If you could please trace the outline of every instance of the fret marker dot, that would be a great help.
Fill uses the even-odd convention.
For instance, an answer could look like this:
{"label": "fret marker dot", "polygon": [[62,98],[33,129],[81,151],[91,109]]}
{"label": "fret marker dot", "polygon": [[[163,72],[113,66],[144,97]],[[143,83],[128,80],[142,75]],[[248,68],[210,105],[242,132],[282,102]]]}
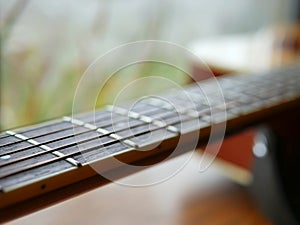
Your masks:
{"label": "fret marker dot", "polygon": [[5,156],[1,156],[0,158],[4,160],[7,160],[11,158],[11,156],[9,155],[3,155]]}

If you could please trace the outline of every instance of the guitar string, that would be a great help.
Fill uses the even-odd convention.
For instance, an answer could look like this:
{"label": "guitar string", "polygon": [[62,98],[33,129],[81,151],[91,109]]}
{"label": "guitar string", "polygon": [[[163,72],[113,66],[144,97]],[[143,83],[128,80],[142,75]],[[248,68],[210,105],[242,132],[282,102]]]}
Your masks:
{"label": "guitar string", "polygon": [[[74,156],[80,153],[83,153],[94,150],[99,149],[99,147],[103,147],[104,144],[101,144],[103,145],[91,147],[77,152],[66,154],[63,156],[58,157],[34,164],[26,167],[21,170],[17,171],[13,171],[9,173],[0,175],[0,179],[20,173],[45,165],[62,160],[66,158],[69,158]],[[156,127],[156,128],[148,130],[148,131],[134,134],[135,137],[138,136],[142,135],[146,133],[161,129],[163,128],[159,127]],[[185,121],[179,120],[169,124],[167,125],[172,125],[181,122],[186,122]],[[118,140],[114,140],[113,143],[116,143],[117,141]],[[193,121],[191,120],[185,120],[188,121]]]}
{"label": "guitar string", "polygon": [[[121,113],[121,114],[126,115],[125,113]],[[56,149],[53,149],[54,152]],[[65,147],[67,146],[62,146]],[[85,139],[84,141],[86,141]],[[2,166],[4,166],[3,164]],[[43,151],[43,153],[44,153],[44,152]]]}
{"label": "guitar string", "polygon": [[[164,113],[166,114],[162,117],[164,119],[169,117],[176,116],[176,112],[174,111],[161,111],[161,109],[159,108],[153,108],[150,110],[146,111],[146,114],[153,116],[154,115],[155,117],[160,116],[161,118],[161,113],[165,112]],[[10,164],[11,164],[20,160],[24,160],[31,157],[36,156],[47,153],[48,152],[40,152],[42,153],[37,153],[12,160],[5,162],[7,163],[2,163],[0,166],[4,166]],[[127,129],[126,127],[122,129],[115,130],[115,132],[118,132]],[[144,124],[138,124],[133,127],[131,125],[131,128],[133,128],[137,126],[141,126]],[[147,118],[146,116],[142,116],[141,119],[143,119]],[[133,113],[134,112],[130,111],[129,115],[132,115]],[[122,116],[128,116],[128,115],[123,113]],[[136,117],[132,117],[130,118],[137,119]],[[40,144],[47,144],[44,142]],[[63,147],[69,147],[67,146],[60,146]],[[142,111],[142,113],[145,113],[145,111]],[[181,111],[181,113],[184,113],[184,111]],[[9,153],[7,153],[3,155],[7,155]],[[186,109],[187,112],[190,110]],[[107,125],[110,126],[111,126],[111,124]],[[155,112],[156,114],[152,114]],[[147,113],[150,112],[151,110],[151,113]],[[124,119],[127,120],[127,119],[128,118]],[[90,132],[90,130],[87,131]],[[20,151],[22,150],[17,150]],[[55,148],[54,150],[56,150]],[[160,113],[157,113],[158,112]]]}
{"label": "guitar string", "polygon": [[[122,110],[121,111],[119,107],[110,107],[113,109],[119,109],[114,111],[116,112],[114,113],[118,113],[123,116],[128,116],[133,119],[139,119],[142,121],[147,123],[152,122],[153,119],[148,116],[142,115],[139,113],[134,112],[130,111],[127,114],[127,110]],[[49,151],[45,151],[32,154],[28,155],[8,161],[1,164],[0,163],[0,167],[1,167],[21,161],[34,157],[48,153],[52,153],[50,152],[59,149],[57,148],[56,148]],[[187,114],[187,115],[192,117],[196,117],[201,114],[208,112],[208,109],[198,112],[194,111],[194,112],[188,108],[183,110],[178,110],[179,113],[183,114]],[[176,111],[165,111],[165,115],[160,118],[164,119],[170,117],[171,118],[176,115]],[[138,124],[128,128],[126,127],[113,131],[116,132],[123,131],[123,130],[135,128],[136,127],[146,125],[144,124]],[[154,110],[150,110],[153,112],[151,113],[160,111],[160,109],[165,109],[170,110],[170,108],[168,107],[162,107],[162,108]],[[170,131],[175,130],[174,127],[168,127],[169,132]],[[155,120],[154,121],[154,125],[159,125],[159,121]],[[85,128],[90,128],[91,126],[95,129],[94,125],[91,124]],[[60,149],[65,147],[69,147],[67,146],[60,146]],[[153,105],[153,104],[150,106],[157,106],[159,107],[161,105]],[[155,116],[159,116],[161,114],[155,114]],[[40,143],[40,145],[44,145],[46,143]],[[109,135],[114,132],[110,132],[110,133],[106,135]],[[80,125],[82,124],[80,122],[79,125]],[[139,115],[138,117],[135,115]],[[90,130],[87,131],[90,132]],[[88,140],[83,140],[86,141]]]}
{"label": "guitar string", "polygon": [[[50,126],[51,126],[55,125],[52,123],[47,124],[43,125],[43,127],[39,126],[25,130],[17,132],[23,134],[25,131],[25,133],[27,132],[31,132],[37,130],[46,128]],[[69,128],[66,128],[58,130],[47,132],[46,134],[34,136],[31,136],[31,138],[35,138],[47,135],[54,133],[63,131],[68,129],[72,129],[72,127],[67,127]],[[8,143],[0,147],[4,147],[8,145],[17,143],[18,142],[14,142],[12,143]],[[189,88],[194,88],[195,84],[191,85],[190,86]],[[101,113],[106,112],[101,110],[101,111],[98,112]],[[0,138],[5,138],[5,136],[4,136],[0,136]],[[20,142],[23,140],[18,141]],[[10,137],[8,136],[6,136],[6,137]],[[62,124],[57,124],[60,125]],[[102,119],[104,119],[103,117]]]}
{"label": "guitar string", "polygon": [[[35,146],[28,146],[24,147],[17,149],[5,152],[6,153],[2,153],[1,152],[0,157],[10,154],[9,155],[26,150],[27,150],[34,147]],[[42,142],[40,143],[42,144],[48,144],[57,141],[72,137],[74,136],[74,133],[71,133],[71,134],[52,139],[53,140],[49,140]],[[90,132],[90,130],[85,130],[87,131],[84,131],[76,133],[76,135],[84,134]],[[127,118],[123,118],[113,122],[122,122],[127,121]],[[111,125],[108,120],[108,123],[103,125],[104,126],[100,125],[104,128],[108,127]],[[32,139],[33,138],[35,139],[43,136],[47,136],[47,134],[45,135],[37,136],[33,137],[29,137]],[[151,116],[154,111],[159,111],[159,109],[154,109],[156,110],[150,110],[150,114]],[[109,116],[106,118],[102,118],[94,122],[99,122],[99,121],[104,119],[108,119],[111,117]],[[74,127],[75,126],[70,126],[72,127],[68,130],[72,130]],[[58,133],[62,131],[60,131],[55,132]],[[148,112],[149,111],[145,112],[148,113]],[[110,111],[105,111],[108,112]],[[91,121],[93,121],[92,119]],[[21,132],[20,134],[22,134]]]}
{"label": "guitar string", "polygon": [[[164,109],[169,109],[167,110],[171,109],[169,107],[165,107],[163,106]],[[18,160],[19,159],[16,160],[9,163],[12,163]],[[158,105],[156,104],[156,106],[160,106]],[[1,166],[7,165],[5,164]],[[152,103],[152,105],[153,105],[153,104]],[[155,105],[155,104],[154,103],[154,105]],[[123,113],[123,115],[124,115],[124,114]]]}
{"label": "guitar string", "polygon": [[[58,130],[57,130],[40,135],[34,135],[29,138],[38,138],[49,135],[49,134],[53,134],[68,130],[70,130],[74,128],[74,126],[71,126],[66,128]],[[102,120],[108,119],[112,116],[110,114],[105,116],[104,116],[94,120],[93,116],[91,116],[90,120],[88,117],[87,122],[98,122]],[[1,148],[7,147],[6,146],[18,143],[24,141],[24,140],[19,139],[21,140],[17,141],[3,145],[2,144]],[[102,110],[97,113],[102,113],[99,115],[95,114],[95,118],[99,117],[100,115],[110,111],[108,111]],[[151,111],[154,111],[158,109],[153,108],[150,110],[145,112],[147,113],[151,113]],[[21,131],[17,133],[23,134],[29,131],[27,130],[23,131]],[[37,130],[45,128],[47,128],[49,125],[46,127],[41,127],[37,128]],[[60,121],[59,125],[62,125],[64,122],[65,121]],[[25,150],[29,147],[20,149],[21,150]],[[104,126],[109,126],[109,124],[104,124]],[[0,154],[0,158],[2,155],[3,154]],[[30,132],[33,130],[29,130]],[[122,120],[126,120],[126,117],[125,119]],[[71,135],[67,136],[70,137],[70,136]],[[47,144],[49,142],[48,140]],[[52,141],[51,139],[50,142]],[[47,143],[42,143],[45,144]],[[30,145],[29,148],[31,147]],[[88,132],[87,130],[86,132]],[[83,131],[82,133],[84,133]]]}
{"label": "guitar string", "polygon": [[[49,128],[47,127],[55,125],[55,122],[54,123],[49,123],[40,125],[40,124],[31,128],[24,130],[18,132],[21,134],[28,132],[36,131],[40,129]],[[62,131],[64,130],[74,128],[71,126],[60,130],[56,130],[52,132],[48,132],[48,133],[43,135],[33,136],[30,138],[34,138],[46,135],[57,132]],[[101,110],[98,111],[98,112],[95,113],[105,113],[105,111]],[[62,121],[58,121],[60,122],[56,122],[58,125],[62,125]],[[80,115],[77,116],[84,116],[86,114],[90,114],[88,113],[84,113]],[[5,138],[4,134],[0,139],[3,138]],[[96,114],[95,114],[95,116],[100,116]],[[11,136],[9,135],[7,136],[5,137],[7,137]],[[7,144],[8,146],[10,143]],[[13,143],[11,143],[11,144],[15,144]],[[5,144],[4,146],[6,146]],[[108,116],[109,118],[109,115]]]}
{"label": "guitar string", "polygon": [[[29,137],[34,139],[42,137],[45,137],[49,135],[57,134],[64,131],[71,130],[75,127],[73,126],[70,127],[46,133],[41,135],[34,135]],[[4,153],[0,153],[0,157],[10,154],[12,154],[26,150],[27,150],[33,147],[34,146],[27,146],[25,147],[19,148],[14,150],[8,151]],[[57,141],[71,137],[75,134],[73,133],[69,134],[67,134],[63,136],[59,136],[59,137],[49,140],[41,142],[41,144],[47,144],[52,142]],[[145,113],[150,115],[154,115],[149,111],[155,112],[158,111],[159,113],[159,109],[155,108],[153,108],[148,111],[143,111],[138,113]],[[24,142],[24,140],[20,139],[19,141],[15,141],[11,143],[7,143],[7,144],[1,146],[1,148],[4,148],[10,145],[15,144],[22,142]],[[94,121],[96,123],[102,120],[108,119],[111,116],[105,116],[107,117],[102,117]],[[91,131],[88,130],[84,131],[76,132],[76,135],[82,134],[90,132]],[[127,120],[127,118],[123,118],[113,122],[122,122]],[[105,127],[106,127],[110,126],[109,122],[108,124],[104,124],[100,126]],[[145,103],[152,106],[160,106],[158,105],[152,104],[148,104],[146,101]],[[164,107],[163,110],[169,110],[169,108]],[[22,132],[18,132],[18,133],[23,134],[23,130]],[[93,121],[91,120],[87,120],[87,122]],[[9,136],[10,135],[6,136],[9,137]],[[109,111],[104,111],[107,112]]]}
{"label": "guitar string", "polygon": [[[35,146],[37,146],[44,151],[48,151],[51,150],[51,154],[57,157],[61,156],[65,156],[66,155],[59,151],[52,151],[52,150],[49,146],[43,145],[40,143],[21,134],[16,133],[12,131],[7,131],[8,134],[23,140],[28,142]],[[81,165],[78,161],[72,158],[66,158],[65,160],[72,165],[78,167],[82,166]]]}
{"label": "guitar string", "polygon": [[[51,153],[52,151],[56,151],[62,149],[62,148],[71,147],[69,142],[69,144],[62,146],[61,146],[58,148],[54,148],[48,151],[36,152],[38,153],[31,154],[18,158],[2,163],[2,165],[0,162],[0,167],[6,166],[14,163],[28,159],[42,155],[47,153]],[[114,133],[123,131],[141,126],[146,125],[146,123],[142,124],[139,124],[128,127],[120,128],[110,132],[106,134],[103,134],[95,138],[92,138],[83,140],[83,143],[86,142],[94,140],[101,137],[108,136]],[[89,124],[89,125],[85,127],[88,128],[90,127],[94,128],[89,130],[86,132],[90,132],[93,130],[102,129],[107,127],[109,126],[103,127],[93,127],[95,125]],[[170,112],[170,117],[168,118],[172,118],[171,114],[174,112]],[[168,116],[166,114],[164,118],[163,116],[162,119],[163,119]],[[69,121],[73,118],[71,118],[65,121]],[[74,122],[75,121],[77,121],[77,119],[73,119]],[[78,125],[78,122],[77,124],[75,123],[74,125]],[[40,145],[45,145],[41,143],[40,143]],[[75,145],[77,142],[73,144]],[[77,135],[76,133],[75,137]],[[177,115],[172,115],[175,116]]]}
{"label": "guitar string", "polygon": [[[17,171],[13,171],[11,172],[0,176],[0,179],[19,173],[25,172],[25,171],[39,167],[45,165],[58,161],[62,160],[68,157],[72,157],[78,155],[76,154],[85,153],[94,150],[98,149],[104,146],[105,148],[105,143],[104,143],[99,146],[95,146],[75,152],[67,154],[64,156],[58,157],[44,161],[45,162],[40,162],[36,164],[32,165],[26,167],[21,170]],[[163,129],[162,127],[157,127],[146,131],[139,132],[131,136],[127,136],[123,138],[127,138],[139,136],[156,130]],[[183,120],[178,120],[171,123],[166,124],[166,126],[184,122],[192,121],[192,118],[191,120],[187,119]],[[108,143],[110,144],[118,142],[116,141],[118,140],[113,140],[115,141]],[[210,124],[208,123],[207,125],[209,126]]]}
{"label": "guitar string", "polygon": [[[60,156],[55,158],[43,161],[44,162],[39,162],[35,164],[30,165],[26,167],[22,168],[22,170],[12,171],[11,171],[8,173],[4,174],[0,174],[0,179],[1,179],[20,173],[49,164],[55,162],[62,160],[66,158],[70,158],[75,156],[79,154],[85,153],[90,151],[98,149],[104,146],[105,147],[106,146],[105,144],[107,143],[103,143],[99,146],[95,146],[75,152],[66,154],[64,156]],[[148,131],[142,131],[122,138],[128,138],[140,136],[147,133],[162,129],[164,129],[164,127],[156,127],[154,128],[146,130]],[[166,123],[166,126],[169,126],[174,125],[178,123],[183,122],[194,121],[192,120],[184,119],[186,120],[176,120],[171,123]],[[119,142],[117,141],[119,140],[114,140],[106,144],[112,144]]]}
{"label": "guitar string", "polygon": [[[34,138],[41,137],[45,136],[59,132],[65,131],[74,128],[71,126],[69,127],[64,128],[60,128],[60,130],[58,130],[50,131],[44,134],[35,135],[30,138]],[[3,145],[0,145],[0,148],[4,148],[8,146],[20,143],[24,141],[25,140],[18,139],[20,140],[14,140],[13,142],[7,143]],[[3,140],[5,138],[11,137],[11,135],[7,135],[7,137],[6,134],[2,136]],[[51,126],[49,125],[46,127],[44,127],[35,129],[36,130],[43,129],[47,128],[49,126]],[[21,131],[20,134],[22,134],[29,131],[27,131],[27,130],[25,131]],[[60,125],[64,124],[60,122]],[[52,123],[50,124],[53,125],[55,124]],[[1,137],[0,140],[1,142]],[[30,131],[31,133],[31,130]]]}
{"label": "guitar string", "polygon": [[[29,137],[31,138],[38,138],[44,136],[48,136],[46,135],[58,133],[66,130],[70,130],[74,127],[72,126],[64,129],[58,130],[52,132],[48,132],[44,134],[40,135],[35,135]],[[7,154],[11,154],[24,150],[31,148],[31,146],[26,146],[28,147],[24,147],[17,150],[13,150],[9,152],[1,154],[0,153],[0,157]],[[142,111],[138,113],[145,113],[149,114],[152,111],[153,111],[153,113],[159,109],[155,108],[152,108],[147,111],[144,111],[142,107],[138,107],[138,108],[134,110],[142,110]],[[46,144],[50,142],[59,140],[70,137],[74,134],[69,134],[71,135],[68,135],[44,142],[41,144]],[[11,143],[8,143],[0,147],[3,148],[9,145],[18,143],[24,141],[22,140],[18,141],[15,141]],[[110,115],[108,115],[97,119],[95,122],[106,119],[110,117]],[[23,134],[27,132],[28,130],[23,131],[17,133]],[[81,131],[83,132],[78,132],[78,134],[84,133],[89,131]],[[95,121],[91,119],[89,119],[91,120],[87,120],[87,122]],[[111,124],[105,124],[101,126],[108,126]],[[109,112],[107,111],[99,111],[102,113]],[[96,115],[97,118],[100,115]],[[35,129],[30,129],[29,131],[30,131]],[[124,122],[126,119],[125,117]],[[150,114],[151,116],[152,114],[152,113]],[[117,122],[122,122],[120,121],[119,121]],[[49,126],[48,124],[47,128]],[[41,127],[37,128],[40,129],[40,128]],[[51,123],[50,125],[52,125]]]}
{"label": "guitar string", "polygon": [[[158,121],[153,120],[154,121],[152,121],[148,119],[146,119],[148,118],[142,115],[141,116],[142,121],[144,119],[148,120],[149,121],[146,121],[144,121],[149,123],[149,122],[156,122],[156,123],[153,124],[158,125],[157,123]],[[173,112],[170,114],[170,113],[165,115],[167,118],[167,115],[174,115],[173,113],[175,112]],[[174,130],[174,127],[173,129],[171,127],[168,128],[171,128],[167,130],[171,131],[173,130],[173,132]],[[128,115],[124,112],[121,114],[126,115]],[[128,114],[131,115],[132,115],[133,112],[132,112],[130,113]],[[119,113],[120,112],[120,108],[118,108]],[[175,132],[177,132],[176,129]],[[89,127],[91,126],[90,124]],[[134,118],[136,118],[135,116]],[[92,128],[94,128],[93,126]]]}
{"label": "guitar string", "polygon": [[[147,114],[151,116],[155,116],[160,115],[161,111],[161,109],[166,110],[170,110],[170,108],[152,108],[146,111],[142,110],[142,111],[138,113]],[[7,155],[9,155],[26,150],[27,150],[33,147],[34,146],[28,146],[21,148],[5,152],[5,153],[0,154],[0,157]],[[43,144],[47,144],[52,143],[52,142],[61,140],[74,136],[74,134],[69,134],[71,135],[66,135],[58,138],[42,142],[40,143]],[[85,131],[76,133],[76,135],[82,134],[90,132],[90,130]],[[127,118],[123,118],[123,119],[116,121],[113,122],[122,122],[127,120]],[[112,125],[109,123],[104,125],[100,125],[104,128]],[[156,107],[160,105],[158,105],[151,105]],[[190,110],[190,108],[187,108],[187,110]],[[105,118],[101,118],[102,121]],[[183,111],[180,113],[184,113]],[[89,120],[87,121],[91,121],[93,120]],[[178,110],[177,110],[178,112],[180,111]],[[98,122],[100,120],[99,118]],[[125,116],[127,115],[122,115]],[[32,138],[34,137],[29,137]],[[201,106],[200,104],[199,106]],[[106,112],[108,112],[107,110]],[[173,110],[172,112],[174,112]],[[110,117],[109,115],[108,117]],[[36,136],[35,138],[37,138]],[[157,114],[154,114],[155,113]]]}
{"label": "guitar string", "polygon": [[[0,164],[0,168],[1,167],[21,161],[34,157],[48,153],[51,153],[51,151],[55,151],[66,147],[67,146],[62,146],[58,148],[53,148],[52,150],[40,152],[32,154],[22,157],[11,160],[5,163]],[[114,113],[118,113],[122,115],[131,117],[133,119],[137,119],[139,118],[135,116],[139,114],[138,113],[130,111],[127,113],[126,109],[122,110],[118,107],[111,107],[117,111]],[[181,115],[186,113],[186,114],[191,117],[199,117],[197,116],[205,113],[209,110],[205,110],[200,112],[195,112],[188,110],[190,109],[180,110]],[[147,116],[143,115],[139,115],[141,121],[148,123],[154,121],[153,125],[158,125],[159,127],[159,121],[153,119]],[[131,129],[136,127],[146,125],[144,124],[138,124],[136,125],[128,127],[130,128],[125,127],[121,129],[116,130],[106,134],[107,135],[109,135],[113,133],[113,132],[117,132],[122,131],[127,129]],[[163,115],[162,119],[175,117],[177,115],[176,112],[172,111],[166,111],[164,117]],[[97,128],[92,125],[93,124],[89,124],[89,125],[85,127],[90,128],[92,127],[91,131],[92,130]],[[177,132],[174,128],[168,126],[168,130]],[[94,137],[93,139],[84,140],[82,141],[87,141],[94,140]],[[73,120],[71,119],[73,118],[69,118],[68,121]],[[158,117],[159,114],[154,115]],[[76,120],[72,119],[75,121],[77,120],[75,119]],[[78,124],[75,123],[77,126]],[[80,124],[82,125],[82,123],[79,123]]]}
{"label": "guitar string", "polygon": [[[297,65],[291,66],[287,68],[284,68],[283,72],[287,73],[290,72],[296,72],[297,68],[298,69]],[[254,77],[254,81],[256,76],[235,76],[235,78],[234,82],[236,82],[237,78],[242,78],[243,80],[247,80],[246,79],[251,81]],[[226,75],[225,76],[218,78],[218,80],[228,84],[228,79]],[[26,132],[42,128],[40,126],[36,127],[38,128],[35,128],[19,132],[20,133]],[[282,73],[282,69],[281,71],[280,68],[277,72],[275,71],[272,72],[272,74],[277,74],[278,75]],[[187,87],[186,90],[190,90],[189,89],[194,87],[196,85],[190,85],[190,87]],[[54,125],[52,124],[47,124],[42,127],[43,128],[46,127]],[[31,138],[43,136],[44,135],[39,135],[41,136],[32,136]],[[63,129],[55,131],[53,133],[62,131]],[[53,132],[48,132],[47,134],[43,134],[46,135],[51,133]],[[205,85],[205,81],[204,84],[202,81],[202,85]],[[276,76],[273,76],[273,78],[276,78]],[[271,74],[270,72],[269,74],[264,74],[267,75]],[[101,111],[99,112],[103,113],[103,111]],[[15,142],[11,143],[14,144]],[[240,81],[237,82],[240,83]],[[1,135],[0,138],[2,138]],[[230,81],[232,80],[231,78]],[[280,71],[281,73],[279,73]],[[71,126],[70,128],[72,128]],[[67,129],[69,129],[68,127]],[[5,144],[4,146],[6,146]],[[289,70],[291,71],[288,71]]]}
{"label": "guitar string", "polygon": [[[299,96],[299,89],[297,93],[298,93]],[[300,82],[300,79],[299,80]]]}
{"label": "guitar string", "polygon": [[[104,143],[100,146],[98,146],[90,147],[90,148],[75,152],[68,154],[67,154],[64,156],[59,157],[35,164],[22,169],[22,170],[17,171],[13,171],[8,174],[3,175],[2,174],[0,178],[2,178],[26,171],[38,167],[57,161],[62,160],[68,157],[71,157],[80,153],[93,150],[103,146],[105,146],[109,144],[112,144],[117,143],[115,142],[119,140],[115,140],[108,143]],[[171,123],[165,123],[167,124],[163,127],[157,127],[146,131],[142,131],[132,135],[133,136],[127,136],[123,138],[126,138],[135,137],[144,134],[157,130],[162,129],[165,127],[182,122],[186,122],[191,121],[193,120],[189,118],[187,118],[183,120],[176,120]],[[200,119],[198,118],[192,118],[195,119]],[[209,125],[209,123],[206,124]]]}

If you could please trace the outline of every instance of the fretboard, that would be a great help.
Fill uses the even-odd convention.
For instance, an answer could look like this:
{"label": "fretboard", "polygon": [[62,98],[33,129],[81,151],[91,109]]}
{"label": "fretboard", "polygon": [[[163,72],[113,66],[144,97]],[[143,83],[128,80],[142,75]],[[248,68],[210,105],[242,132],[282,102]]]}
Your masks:
{"label": "fretboard", "polygon": [[225,134],[229,134],[251,125],[259,124],[272,115],[283,113],[287,109],[299,106],[300,100],[300,66],[296,65],[258,74],[246,75],[229,75],[214,79],[210,79],[187,86],[184,90],[171,90],[161,94],[160,97],[147,97],[133,104],[126,104],[118,106],[110,106],[95,112],[63,117],[61,119],[22,129],[7,131],[0,136],[0,209],[12,207],[20,202],[39,196],[89,178],[98,174],[92,168],[98,168],[103,172],[114,170],[119,166],[114,163],[114,159],[133,165],[142,165],[143,161],[158,156],[166,156],[172,153],[181,137],[185,137],[184,142],[187,152],[194,147],[188,144],[194,141],[188,138],[197,135],[197,145],[205,145],[209,138],[211,129],[226,126]]}

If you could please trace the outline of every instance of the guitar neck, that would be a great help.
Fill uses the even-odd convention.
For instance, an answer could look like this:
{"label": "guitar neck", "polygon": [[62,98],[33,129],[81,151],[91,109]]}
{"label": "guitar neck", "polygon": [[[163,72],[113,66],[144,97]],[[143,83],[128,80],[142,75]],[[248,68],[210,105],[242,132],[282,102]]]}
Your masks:
{"label": "guitar neck", "polygon": [[[214,79],[205,80],[186,87],[182,90],[171,90],[156,97],[146,97],[133,104],[126,104],[118,106],[109,106],[99,111],[67,117],[61,119],[22,129],[8,131],[0,136],[0,218],[9,218],[26,213],[26,209],[31,211],[56,201],[109,182],[109,178],[116,179],[140,170],[146,166],[192,150],[199,146],[204,146],[219,140],[224,136],[267,120],[269,116],[277,115],[291,109],[298,107],[300,102],[300,66],[297,65],[253,75],[229,75]],[[126,165],[134,165],[138,170],[126,170]],[[29,202],[36,202],[37,204],[29,206]],[[9,213],[13,207],[15,214]],[[105,175],[100,178],[98,174]]]}

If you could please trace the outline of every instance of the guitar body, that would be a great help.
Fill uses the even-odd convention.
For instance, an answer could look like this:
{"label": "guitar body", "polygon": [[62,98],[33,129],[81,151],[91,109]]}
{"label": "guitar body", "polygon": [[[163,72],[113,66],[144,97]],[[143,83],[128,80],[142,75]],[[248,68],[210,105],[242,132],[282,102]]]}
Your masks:
{"label": "guitar body", "polygon": [[299,109],[292,112],[285,114],[287,119],[279,120],[276,118],[258,131],[254,147],[266,148],[266,152],[263,154],[257,154],[254,161],[253,170],[253,181],[251,185],[251,190],[261,209],[270,219],[278,224],[285,224],[296,225],[300,223],[300,181],[299,177],[300,165],[300,155],[299,151],[300,147],[300,134],[296,130],[300,123],[299,117],[300,113]]}
{"label": "guitar body", "polygon": [[[237,172],[232,176],[232,170],[228,170],[231,178],[239,183],[248,185],[259,207],[264,213],[269,218],[277,224],[286,224],[295,225],[300,224],[300,178],[299,174],[300,168],[300,133],[298,129],[300,126],[300,107],[289,111],[282,115],[271,117],[265,124],[258,128],[251,128],[228,137],[223,142],[217,156],[219,160],[225,161],[226,164],[230,164]],[[244,176],[239,173],[240,169],[248,171],[253,175],[251,181]],[[266,152],[259,152],[255,154],[255,148],[259,147],[264,146]]]}

